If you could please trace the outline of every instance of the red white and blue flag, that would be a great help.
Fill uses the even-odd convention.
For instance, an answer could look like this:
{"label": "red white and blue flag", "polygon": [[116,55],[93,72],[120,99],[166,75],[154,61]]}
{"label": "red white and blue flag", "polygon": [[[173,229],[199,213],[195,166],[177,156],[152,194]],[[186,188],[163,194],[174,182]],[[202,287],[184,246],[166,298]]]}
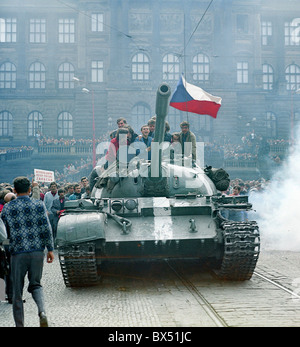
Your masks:
{"label": "red white and blue flag", "polygon": [[180,110],[203,115],[209,115],[215,119],[221,105],[222,98],[214,96],[206,92],[199,87],[191,84],[186,81],[182,75],[179,81],[170,101],[170,106]]}

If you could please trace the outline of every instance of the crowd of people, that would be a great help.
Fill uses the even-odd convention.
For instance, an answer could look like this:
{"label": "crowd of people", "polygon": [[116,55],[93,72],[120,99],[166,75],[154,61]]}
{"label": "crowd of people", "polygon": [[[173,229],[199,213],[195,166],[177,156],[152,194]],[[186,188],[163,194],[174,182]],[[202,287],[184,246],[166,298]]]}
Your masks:
{"label": "crowd of people", "polygon": [[0,148],[0,155],[5,157],[7,159],[12,158],[16,158],[21,156],[19,155],[24,155],[29,156],[31,155],[33,151],[33,147],[31,146],[22,146],[18,147],[6,147]]}
{"label": "crowd of people", "polygon": [[[279,139],[265,139],[251,131],[241,137],[239,143],[233,143],[229,137],[224,137],[217,139],[214,143],[204,142],[204,153],[205,163],[217,167],[237,166],[233,162],[238,163],[242,163],[247,166],[253,163],[259,164],[261,160],[265,165],[272,167],[280,165],[284,161],[286,154],[285,148],[288,148],[291,144],[289,140]],[[117,133],[119,128],[128,129],[129,137],[128,144],[138,141],[143,144],[134,144],[138,148],[138,152],[141,156],[140,146],[150,148],[154,136],[155,124],[156,120],[153,116],[143,128],[148,126],[149,130],[148,135],[140,130],[139,136],[127,122],[125,118],[119,118],[117,121],[118,128],[113,131],[103,134],[95,139],[95,145],[115,139],[115,142],[110,150],[109,158],[113,152],[113,156],[115,156],[114,149],[119,147]],[[78,161],[66,164],[63,169],[59,169],[55,168],[55,174],[59,181],[66,182],[78,177],[83,171],[90,172],[92,168],[92,162],[90,156],[86,156]],[[38,131],[36,139],[37,146],[41,147],[48,146],[52,147],[73,146],[93,147],[93,140],[80,138],[78,139],[47,137]],[[196,155],[196,136],[189,128],[188,123],[187,135],[183,136],[183,132],[170,133],[170,127],[166,121],[165,137],[164,140],[173,143],[177,137],[183,149],[185,142],[192,141],[192,155],[194,160]],[[28,146],[21,146],[23,147],[1,148],[0,153],[5,154],[23,152],[32,152],[34,147]],[[272,152],[274,146],[281,147],[278,152]],[[152,156],[148,148],[147,152],[148,160]],[[201,142],[201,137],[199,134],[197,140]],[[145,158],[145,150],[143,154]]]}
{"label": "crowd of people", "polygon": [[228,188],[225,192],[222,192],[226,195],[229,195],[233,193],[233,189],[235,186],[239,186],[240,190],[239,195],[246,195],[248,196],[252,194],[250,193],[257,192],[261,192],[265,191],[268,187],[270,183],[270,181],[271,180],[262,178],[255,180],[243,180],[239,178],[235,178],[237,179],[232,179]]}
{"label": "crowd of people", "polygon": [[[204,143],[205,155],[205,162],[209,162],[214,165],[221,166],[232,161],[247,162],[256,162],[261,160],[265,160],[272,164],[281,164],[285,157],[285,153],[284,149],[290,145],[290,141],[282,139],[265,139],[253,132],[249,132],[240,138],[239,143],[233,143],[229,138],[217,140],[213,143],[207,142]],[[128,128],[129,134],[129,144],[137,140],[142,141],[149,147],[149,141],[153,140],[155,125],[155,116],[149,120],[148,124],[144,125],[149,127],[149,133],[146,140],[146,134],[142,135],[142,129],[139,136],[127,123],[126,118],[121,118],[117,120],[118,128]],[[89,139],[57,139],[50,137],[46,137],[40,134],[38,144],[40,146],[90,146],[92,149],[93,141]],[[117,129],[101,136],[95,139],[96,146],[100,143],[117,137]],[[170,127],[166,121],[166,126],[165,141],[173,142],[173,140],[181,132],[170,133]],[[278,153],[272,153],[272,147],[277,146],[282,147],[282,151]],[[74,171],[73,164],[69,164],[68,171]],[[181,143],[185,140],[179,137],[179,142]],[[64,168],[64,175],[66,175],[66,168]],[[198,140],[201,141],[201,136],[198,136]],[[151,158],[149,152],[147,157]],[[194,134],[189,130],[189,134]],[[144,140],[140,139],[144,136]],[[193,157],[196,157],[194,152]]]}
{"label": "crowd of people", "polygon": [[[156,123],[156,116],[154,116],[145,124],[141,127],[139,135],[136,133],[130,125],[128,125],[125,118],[121,118],[117,119],[118,128],[110,133],[110,142],[109,147],[105,156],[106,161],[105,168],[106,168],[118,158],[119,153],[119,149],[122,145],[129,146],[133,149],[132,157],[137,155],[146,160],[151,160],[151,145],[154,140]],[[191,159],[196,161],[196,137],[190,129],[189,124],[186,120],[180,123],[181,132],[170,133],[170,127],[167,121],[165,122],[164,133],[162,135],[164,141],[174,145],[175,143],[179,145],[178,147],[182,155],[193,158]],[[127,155],[128,162],[131,158],[131,155]],[[185,145],[188,143],[192,144],[189,146]]]}
{"label": "crowd of people", "polygon": [[0,154],[3,153],[10,153],[26,151],[32,151],[33,149],[33,147],[31,146],[21,146],[19,147],[7,147],[0,149]]}
{"label": "crowd of people", "polygon": [[[93,147],[93,140],[91,139],[86,139],[80,138],[81,139],[70,138],[72,139],[65,138],[61,138],[47,137],[41,134],[40,134],[36,141],[38,146],[88,146]],[[107,135],[103,135],[95,140],[97,144],[104,140],[105,140],[106,136]]]}
{"label": "crowd of people", "polygon": [[86,159],[82,158],[77,161],[64,165],[64,167],[62,171],[56,170],[54,172],[56,181],[60,183],[61,184],[65,184],[71,181],[75,181],[78,178],[82,176],[87,176],[92,170],[92,159],[89,157],[84,158]]}
{"label": "crowd of people", "polygon": [[[213,160],[218,160],[222,162],[227,161],[245,161],[249,162],[252,161],[269,160],[275,164],[280,164],[284,159],[286,154],[284,150],[290,146],[290,141],[282,139],[264,139],[260,136],[258,136],[252,132],[248,132],[245,136],[241,137],[240,143],[231,143],[230,140],[226,141],[222,143],[205,143],[205,152],[206,158],[209,158]],[[280,146],[282,150],[278,153],[272,151],[273,146]]]}

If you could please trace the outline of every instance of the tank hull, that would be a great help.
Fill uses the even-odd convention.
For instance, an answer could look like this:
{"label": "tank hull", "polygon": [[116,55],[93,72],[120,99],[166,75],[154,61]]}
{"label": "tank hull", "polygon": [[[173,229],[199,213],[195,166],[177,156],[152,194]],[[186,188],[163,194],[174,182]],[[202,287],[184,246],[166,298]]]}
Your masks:
{"label": "tank hull", "polygon": [[77,201],[70,203],[72,207],[60,220],[58,225],[57,240],[61,267],[66,286],[88,286],[97,284],[99,273],[102,263],[107,261],[148,260],[167,258],[189,259],[194,258],[211,260],[217,266],[214,270],[219,278],[231,280],[246,280],[251,278],[258,259],[260,243],[257,222],[235,222],[224,219],[207,197],[186,196],[178,198],[168,198],[102,199],[97,203]]}
{"label": "tank hull", "polygon": [[[149,260],[165,258],[179,258],[183,259],[198,258],[222,258],[222,248],[221,231],[218,226],[218,221],[211,218],[213,211],[204,198],[169,199],[160,197],[158,198],[117,199],[102,199],[103,206],[99,206],[94,209],[92,204],[80,207],[81,201],[71,202],[72,206],[66,214],[62,216],[58,224],[57,239],[61,267],[66,286],[83,286],[96,284],[98,273],[103,262],[119,260]],[[117,213],[112,209],[116,207],[120,209]]]}
{"label": "tank hull", "polygon": [[[65,247],[71,244],[77,245],[87,242],[95,242],[97,258],[107,259],[112,258],[137,258],[176,257],[197,257],[215,255],[216,249],[221,242],[221,232],[218,228],[217,220],[212,219],[212,208],[205,202],[205,198],[182,199],[154,198],[139,198],[137,199],[107,199],[105,203],[106,207],[99,211],[71,211],[61,218],[58,225],[57,242],[60,247]],[[112,206],[117,202],[124,207],[118,214],[112,212]],[[128,200],[135,203],[136,208],[130,211],[124,206]]]}

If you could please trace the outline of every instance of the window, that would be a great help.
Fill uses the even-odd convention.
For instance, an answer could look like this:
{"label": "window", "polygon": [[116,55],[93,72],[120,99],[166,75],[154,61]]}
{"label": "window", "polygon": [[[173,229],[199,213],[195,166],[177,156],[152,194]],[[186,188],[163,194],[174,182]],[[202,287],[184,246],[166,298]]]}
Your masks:
{"label": "window", "polygon": [[29,42],[32,43],[45,43],[46,41],[46,19],[30,19],[30,27]]}
{"label": "window", "polygon": [[263,64],[263,77],[263,89],[266,90],[273,90],[274,74],[272,66],[267,64]]}
{"label": "window", "polygon": [[286,74],[287,90],[297,90],[299,87],[300,89],[300,69],[298,65],[292,64],[287,67],[285,72]]}
{"label": "window", "polygon": [[134,106],[131,113],[131,121],[130,123],[135,131],[140,134],[140,127],[148,123],[148,121],[151,117],[150,107],[146,105],[142,104],[138,104]]}
{"label": "window", "polygon": [[59,43],[74,43],[75,41],[75,20],[73,19],[66,18],[64,19],[59,19]]}
{"label": "window", "polygon": [[94,82],[103,82],[103,61],[92,61],[91,64],[91,81]]}
{"label": "window", "polygon": [[9,62],[5,62],[7,63],[3,63],[0,67],[0,88],[3,89],[15,89],[16,87],[16,69],[15,65]]}
{"label": "window", "polygon": [[15,18],[0,18],[0,42],[2,42],[13,43],[17,41],[17,19]]}
{"label": "window", "polygon": [[197,54],[193,59],[193,79],[195,80],[204,82],[209,80],[210,70],[210,64],[208,56],[207,56],[203,54]]}
{"label": "window", "polygon": [[237,32],[240,34],[248,34],[249,29],[248,22],[248,15],[240,14],[238,15],[237,16]]}
{"label": "window", "polygon": [[300,18],[296,18],[291,22],[286,22],[285,25],[285,45],[288,46],[299,46],[300,44]]}
{"label": "window", "polygon": [[41,113],[36,111],[34,111],[30,113],[28,117],[28,124],[27,122],[28,128],[28,136],[35,136],[39,130],[40,133],[42,133],[43,118]]}
{"label": "window", "polygon": [[149,74],[150,70],[149,59],[147,55],[143,53],[138,53],[133,56],[132,61],[132,80],[137,80],[141,81],[145,80],[149,80]]}
{"label": "window", "polygon": [[59,66],[58,77],[58,87],[61,89],[70,89],[74,88],[74,79],[73,81],[74,75],[74,68],[72,64],[68,63],[63,63]]}
{"label": "window", "polygon": [[271,138],[276,138],[277,136],[277,118],[275,114],[271,112],[267,112],[266,119],[267,135]]}
{"label": "window", "polygon": [[59,114],[58,119],[58,136],[61,137],[69,137],[73,136],[73,118],[71,114],[67,112],[63,112]]}
{"label": "window", "polygon": [[261,31],[262,45],[269,45],[271,44],[272,34],[273,36],[272,22],[268,21],[263,21],[261,25]]}
{"label": "window", "polygon": [[1,113],[0,111],[0,136],[4,137],[8,137],[13,135],[13,119],[12,114],[6,111],[2,111]]}
{"label": "window", "polygon": [[248,82],[248,72],[249,74],[248,67],[248,62],[238,62],[237,65],[237,83],[242,84],[247,84]]}
{"label": "window", "polygon": [[45,72],[45,68],[43,64],[39,62],[35,62],[30,65],[29,72],[29,88],[34,89],[45,89],[45,78],[46,80]]}
{"label": "window", "polygon": [[103,30],[103,25],[104,17],[103,13],[92,13],[91,24],[91,28],[92,32],[102,32]]}
{"label": "window", "polygon": [[163,58],[163,80],[168,80],[170,81],[179,79],[179,58],[174,54],[166,54]]}

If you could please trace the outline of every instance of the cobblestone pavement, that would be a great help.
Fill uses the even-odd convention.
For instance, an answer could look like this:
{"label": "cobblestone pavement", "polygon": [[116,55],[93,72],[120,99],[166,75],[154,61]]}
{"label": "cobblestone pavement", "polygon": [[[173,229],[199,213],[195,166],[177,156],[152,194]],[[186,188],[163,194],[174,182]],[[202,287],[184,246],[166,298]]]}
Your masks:
{"label": "cobblestone pavement", "polygon": [[[63,282],[57,255],[54,264],[45,264],[43,282],[47,310],[50,326],[55,327],[78,327],[82,326],[101,327],[210,327],[217,326],[216,322],[207,313],[195,294],[168,268],[164,262],[142,263],[115,264],[107,265],[103,270],[104,276],[97,286],[88,288],[66,288]],[[282,291],[277,287],[254,274],[250,281],[240,282],[222,282],[214,278],[209,271],[203,268],[196,262],[181,265],[181,271],[202,294],[224,320],[228,326],[300,326],[300,299]],[[294,292],[300,295],[300,253],[271,251],[261,253],[257,268],[258,273],[262,272]],[[25,325],[29,327],[34,327],[39,325],[36,307],[29,293],[24,289]],[[14,326],[11,305],[1,301],[0,306],[0,327],[9,327]]]}

